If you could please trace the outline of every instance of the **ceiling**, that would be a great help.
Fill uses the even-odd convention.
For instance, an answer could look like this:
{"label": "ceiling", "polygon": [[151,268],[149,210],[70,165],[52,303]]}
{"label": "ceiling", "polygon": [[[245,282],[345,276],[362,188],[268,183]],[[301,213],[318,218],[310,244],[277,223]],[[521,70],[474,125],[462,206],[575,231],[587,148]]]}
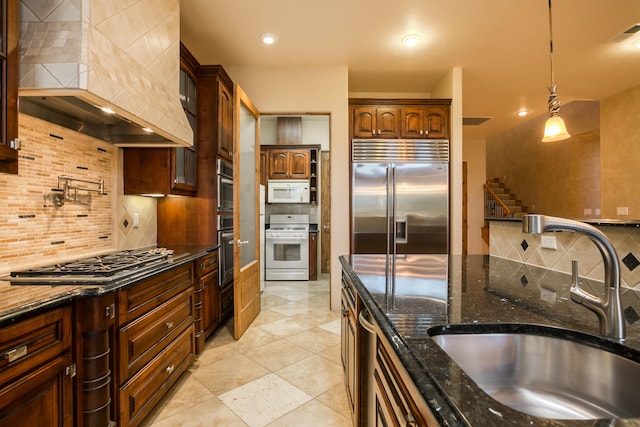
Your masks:
{"label": "ceiling", "polygon": [[[464,127],[465,138],[485,138],[535,116],[545,114],[550,81],[548,0],[252,0],[181,0],[181,39],[200,63],[228,66],[270,66],[279,67],[348,66],[349,92],[428,93],[454,66],[462,69],[463,117],[491,117],[481,125]],[[620,36],[623,32],[640,23],[640,0],[554,0],[553,7],[554,71],[560,102],[565,104],[573,100],[600,100],[640,84],[640,50],[630,43],[640,38],[640,31],[633,36]],[[411,49],[401,46],[400,39],[409,32],[421,35],[421,44]],[[274,45],[263,45],[258,36],[265,32],[277,34],[278,40]],[[520,118],[515,114],[521,108],[531,112],[528,118]]]}

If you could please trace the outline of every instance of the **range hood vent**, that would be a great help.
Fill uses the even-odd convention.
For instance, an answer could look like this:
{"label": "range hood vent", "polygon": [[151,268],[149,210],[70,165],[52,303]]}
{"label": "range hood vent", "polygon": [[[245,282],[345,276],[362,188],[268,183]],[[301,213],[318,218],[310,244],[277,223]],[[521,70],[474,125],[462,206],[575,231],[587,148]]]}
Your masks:
{"label": "range hood vent", "polygon": [[[163,6],[148,14],[150,2],[146,0],[133,0],[126,2],[105,2],[101,0],[53,0],[45,2],[41,0],[21,0],[19,111],[121,146],[153,147],[158,146],[193,146],[193,133],[181,104],[179,93],[179,71],[180,67],[179,0],[163,0]],[[107,114],[100,110],[107,106],[115,114]]]}

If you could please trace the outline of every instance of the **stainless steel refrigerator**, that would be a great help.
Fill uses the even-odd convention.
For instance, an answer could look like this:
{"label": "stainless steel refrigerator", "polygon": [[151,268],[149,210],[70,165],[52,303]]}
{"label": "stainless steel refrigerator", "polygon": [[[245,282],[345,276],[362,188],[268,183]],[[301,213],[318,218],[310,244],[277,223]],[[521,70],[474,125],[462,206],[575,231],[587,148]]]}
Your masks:
{"label": "stainless steel refrigerator", "polygon": [[447,140],[376,139],[352,139],[351,212],[351,254],[447,254],[449,249],[449,144]]}

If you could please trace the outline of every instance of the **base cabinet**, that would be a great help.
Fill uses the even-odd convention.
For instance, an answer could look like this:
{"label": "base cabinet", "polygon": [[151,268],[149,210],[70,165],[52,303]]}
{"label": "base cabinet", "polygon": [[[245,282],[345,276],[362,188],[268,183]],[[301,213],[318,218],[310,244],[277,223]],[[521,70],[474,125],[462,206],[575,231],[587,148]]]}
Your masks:
{"label": "base cabinet", "polygon": [[47,420],[47,426],[73,426],[73,377],[76,370],[72,360],[71,317],[71,307],[61,308],[24,320],[0,330],[0,426],[33,426],[42,425],[43,420]]}
{"label": "base cabinet", "polygon": [[375,426],[392,426],[435,427],[439,425],[399,360],[393,351],[394,350],[379,330],[376,337],[374,369],[373,373],[375,422]]}
{"label": "base cabinet", "polygon": [[118,367],[116,376],[118,403],[118,425],[135,427],[140,423],[188,367],[195,358],[194,297],[194,263],[189,263],[165,272],[125,289],[118,291],[118,317],[117,328]]}

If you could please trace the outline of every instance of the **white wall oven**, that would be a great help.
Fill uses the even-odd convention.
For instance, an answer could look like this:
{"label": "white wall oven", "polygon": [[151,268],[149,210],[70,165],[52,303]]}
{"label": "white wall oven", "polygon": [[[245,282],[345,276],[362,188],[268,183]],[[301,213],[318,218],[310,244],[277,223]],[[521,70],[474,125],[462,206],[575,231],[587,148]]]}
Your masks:
{"label": "white wall oven", "polygon": [[309,279],[309,215],[274,215],[270,215],[269,228],[265,232],[265,279],[269,281],[276,280],[300,280],[304,281]]}

